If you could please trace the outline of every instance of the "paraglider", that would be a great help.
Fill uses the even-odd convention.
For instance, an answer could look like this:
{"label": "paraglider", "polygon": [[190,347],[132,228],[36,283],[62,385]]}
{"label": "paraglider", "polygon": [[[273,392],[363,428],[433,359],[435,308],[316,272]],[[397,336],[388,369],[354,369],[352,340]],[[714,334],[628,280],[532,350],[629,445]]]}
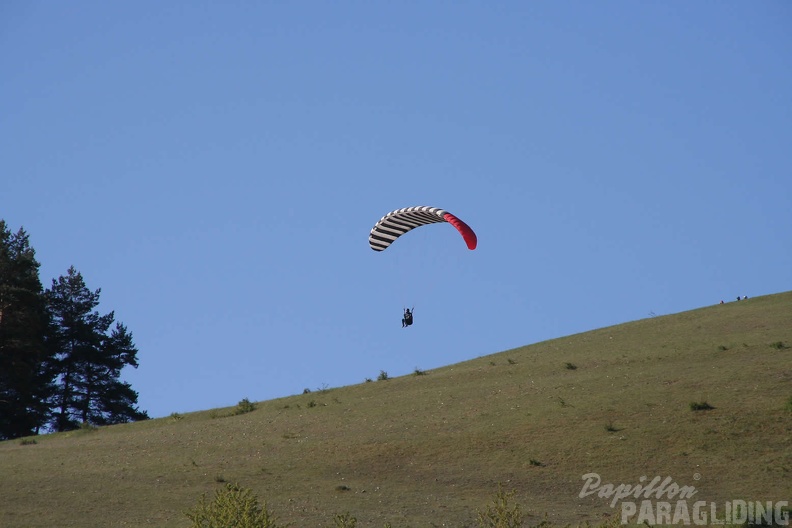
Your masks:
{"label": "paraglider", "polygon": [[410,308],[405,308],[404,310],[404,314],[402,320],[402,327],[404,328],[409,326],[413,324],[413,315],[414,307],[412,312]]}
{"label": "paraglider", "polygon": [[[457,230],[470,250],[477,249],[477,237],[474,231],[464,222],[454,215],[442,209],[428,206],[415,206],[399,209],[388,213],[379,220],[370,231],[369,242],[371,249],[378,252],[384,251],[398,238],[415,228],[435,223],[449,223]],[[402,320],[402,328],[412,326],[414,309],[405,308]]]}

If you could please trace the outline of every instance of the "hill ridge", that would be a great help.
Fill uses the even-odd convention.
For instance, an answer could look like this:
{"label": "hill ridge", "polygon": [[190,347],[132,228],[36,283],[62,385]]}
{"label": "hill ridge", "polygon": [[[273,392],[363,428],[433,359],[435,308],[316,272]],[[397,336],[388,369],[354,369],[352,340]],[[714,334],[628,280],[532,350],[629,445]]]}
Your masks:
{"label": "hill ridge", "polygon": [[[187,526],[183,512],[224,482],[237,482],[254,490],[284,520],[300,526],[327,526],[335,513],[350,511],[363,526],[473,525],[476,508],[483,508],[501,482],[537,523],[545,515],[556,524],[594,521],[615,513],[608,501],[595,495],[580,497],[584,474],[597,473],[604,482],[637,483],[640,476],[670,476],[681,485],[693,485],[703,500],[719,502],[742,498],[779,502],[792,496],[792,422],[788,406],[792,390],[792,291],[618,324],[487,355],[424,372],[257,402],[254,411],[236,415],[234,407],[194,412],[130,424],[37,437],[31,446],[19,441],[0,442],[0,471],[6,484],[0,488],[0,526]],[[691,411],[691,403],[708,403],[712,410]]]}

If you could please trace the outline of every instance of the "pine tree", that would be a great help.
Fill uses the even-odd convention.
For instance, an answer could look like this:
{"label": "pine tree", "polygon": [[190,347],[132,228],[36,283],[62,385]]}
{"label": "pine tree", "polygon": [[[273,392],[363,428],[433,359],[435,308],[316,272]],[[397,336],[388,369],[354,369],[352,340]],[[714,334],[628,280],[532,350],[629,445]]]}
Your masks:
{"label": "pine tree", "polygon": [[113,330],[114,312],[102,315],[93,309],[98,305],[101,290],[89,291],[81,275],[72,265],[65,276],[59,277],[46,292],[50,311],[56,326],[55,337],[58,371],[57,390],[52,402],[54,414],[52,422],[54,430],[63,431],[76,428],[82,423],[101,425],[147,419],[147,414],[136,407],[138,395],[129,384],[119,380],[123,366],[137,367],[137,351],[130,334],[124,325],[117,322]]}
{"label": "pine tree", "polygon": [[36,434],[49,418],[47,402],[52,394],[54,373],[52,355],[47,346],[47,336],[50,328],[43,288],[39,278],[39,264],[35,258],[35,252],[30,245],[28,235],[22,228],[15,234],[11,233],[4,220],[0,220],[0,440]]}

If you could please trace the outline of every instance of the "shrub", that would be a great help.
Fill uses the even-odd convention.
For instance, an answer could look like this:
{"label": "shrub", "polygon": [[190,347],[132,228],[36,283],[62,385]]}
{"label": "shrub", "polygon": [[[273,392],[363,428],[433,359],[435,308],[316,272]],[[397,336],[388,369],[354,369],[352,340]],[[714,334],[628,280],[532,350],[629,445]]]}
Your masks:
{"label": "shrub", "polygon": [[775,349],[780,350],[784,349],[789,347],[782,341],[773,342],[770,346]]}
{"label": "shrub", "polygon": [[696,411],[711,410],[715,408],[708,403],[709,402],[703,401],[701,402],[692,402],[688,405],[692,411]]}
{"label": "shrub", "polygon": [[387,372],[383,370],[381,370],[379,375],[377,379],[379,381],[384,381],[389,379],[389,376]]}
{"label": "shrub", "polygon": [[481,528],[518,528],[522,526],[523,515],[518,504],[513,506],[509,504],[515,493],[514,491],[507,492],[503,490],[502,486],[499,482],[497,493],[491,504],[487,506],[486,511],[477,510],[478,523]]}
{"label": "shrub", "polygon": [[357,519],[348,512],[343,514],[338,514],[334,517],[334,521],[336,528],[356,528]]}
{"label": "shrub", "polygon": [[424,375],[427,373],[417,367],[415,367],[414,374],[415,375],[417,376]]}
{"label": "shrub", "polygon": [[37,441],[35,439],[31,438],[25,438],[21,440],[20,439],[19,445],[23,446],[32,445],[36,445]]}
{"label": "shrub", "polygon": [[609,432],[617,432],[620,430],[611,422],[610,422],[605,425],[605,430]]}
{"label": "shrub", "polygon": [[204,493],[197,506],[185,514],[192,523],[192,528],[284,528],[290,525],[282,525],[278,524],[274,515],[267,507],[266,503],[260,506],[256,496],[248,489],[243,488],[236,484],[229,483],[224,488],[217,491],[213,500],[209,501]]}
{"label": "shrub", "polygon": [[99,428],[95,425],[89,422],[85,421],[85,422],[80,423],[79,428],[80,431],[85,432],[93,432],[97,430]]}
{"label": "shrub", "polygon": [[577,368],[577,366],[570,362],[566,362],[565,364],[565,368],[569,370],[576,370]]}
{"label": "shrub", "polygon": [[788,412],[792,412],[792,396],[790,396],[788,400],[786,402],[785,408]]}
{"label": "shrub", "polygon": [[254,411],[256,408],[255,404],[251,402],[248,398],[244,398],[238,403],[236,408],[233,413],[235,415],[239,415]]}
{"label": "shrub", "polygon": [[179,421],[183,419],[185,417],[179,413],[175,412],[170,415],[170,419],[174,421]]}

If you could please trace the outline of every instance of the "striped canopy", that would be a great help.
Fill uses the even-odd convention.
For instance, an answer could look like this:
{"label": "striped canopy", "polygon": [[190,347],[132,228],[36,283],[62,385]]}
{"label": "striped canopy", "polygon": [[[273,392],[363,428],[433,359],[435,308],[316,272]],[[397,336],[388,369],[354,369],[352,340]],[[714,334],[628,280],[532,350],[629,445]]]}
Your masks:
{"label": "striped canopy", "polygon": [[417,227],[434,223],[446,222],[454,226],[462,236],[471,251],[477,247],[477,237],[471,228],[461,220],[449,212],[442,209],[428,206],[414,206],[396,210],[389,213],[381,218],[370,231],[369,242],[371,248],[376,251],[382,251],[386,249],[400,236]]}

